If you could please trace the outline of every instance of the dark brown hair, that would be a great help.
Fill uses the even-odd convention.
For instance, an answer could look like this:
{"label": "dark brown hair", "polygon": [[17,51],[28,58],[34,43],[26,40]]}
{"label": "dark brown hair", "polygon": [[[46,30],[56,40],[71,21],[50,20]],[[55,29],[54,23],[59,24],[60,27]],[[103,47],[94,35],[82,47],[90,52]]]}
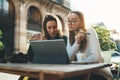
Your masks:
{"label": "dark brown hair", "polygon": [[42,31],[44,35],[46,38],[46,39],[50,39],[51,38],[50,35],[49,35],[47,30],[46,27],[47,22],[51,21],[55,21],[57,23],[58,35],[56,35],[56,37],[60,37],[63,36],[62,32],[61,28],[62,29],[61,23],[59,19],[58,20],[57,16],[50,14],[49,14],[45,16],[43,22],[42,27]]}

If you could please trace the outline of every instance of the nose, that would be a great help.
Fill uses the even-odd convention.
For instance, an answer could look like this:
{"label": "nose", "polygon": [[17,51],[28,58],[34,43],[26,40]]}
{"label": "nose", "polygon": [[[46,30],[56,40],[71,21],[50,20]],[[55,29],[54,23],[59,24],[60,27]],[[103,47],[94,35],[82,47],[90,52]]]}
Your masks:
{"label": "nose", "polygon": [[73,24],[72,21],[68,21],[68,23],[67,21],[68,25],[72,25]]}
{"label": "nose", "polygon": [[51,33],[54,33],[54,29],[52,27],[51,29]]}

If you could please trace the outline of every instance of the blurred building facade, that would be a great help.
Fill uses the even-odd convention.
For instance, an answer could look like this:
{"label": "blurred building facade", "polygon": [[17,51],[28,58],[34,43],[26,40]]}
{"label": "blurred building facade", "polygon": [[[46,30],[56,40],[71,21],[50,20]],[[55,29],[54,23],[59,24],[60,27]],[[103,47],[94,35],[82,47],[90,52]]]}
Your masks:
{"label": "blurred building facade", "polygon": [[[41,26],[43,17],[48,13],[52,13],[59,16],[63,21],[64,24],[64,20],[69,12],[70,11],[69,6],[69,0],[0,0],[0,30],[2,30],[3,34],[3,41],[5,45],[5,50],[6,56],[10,56],[13,52],[20,51],[26,53],[27,49],[28,46],[27,46],[29,38],[32,34],[39,33],[41,32]],[[65,30],[65,26],[63,24],[63,31],[66,32]]]}

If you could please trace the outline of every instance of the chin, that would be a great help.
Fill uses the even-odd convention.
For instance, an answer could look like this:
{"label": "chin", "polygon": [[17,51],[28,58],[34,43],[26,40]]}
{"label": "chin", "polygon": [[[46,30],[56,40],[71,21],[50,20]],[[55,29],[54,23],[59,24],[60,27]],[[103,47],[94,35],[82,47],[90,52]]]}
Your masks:
{"label": "chin", "polygon": [[55,38],[57,36],[51,36],[51,38]]}

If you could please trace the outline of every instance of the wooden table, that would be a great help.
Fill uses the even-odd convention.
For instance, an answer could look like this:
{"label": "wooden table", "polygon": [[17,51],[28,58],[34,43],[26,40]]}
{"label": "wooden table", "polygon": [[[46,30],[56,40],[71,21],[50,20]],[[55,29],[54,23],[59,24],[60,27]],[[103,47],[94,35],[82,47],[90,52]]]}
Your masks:
{"label": "wooden table", "polygon": [[63,64],[65,65],[61,64],[58,65],[54,64],[23,64],[9,63],[3,64],[5,63],[0,63],[0,72],[15,74],[19,75],[28,76],[36,78],[39,78],[41,80],[58,80],[62,79],[66,77],[70,77],[84,74],[87,74],[86,80],[89,80],[89,77],[91,72],[100,68],[111,66],[111,64],[102,63],[90,64]]}

